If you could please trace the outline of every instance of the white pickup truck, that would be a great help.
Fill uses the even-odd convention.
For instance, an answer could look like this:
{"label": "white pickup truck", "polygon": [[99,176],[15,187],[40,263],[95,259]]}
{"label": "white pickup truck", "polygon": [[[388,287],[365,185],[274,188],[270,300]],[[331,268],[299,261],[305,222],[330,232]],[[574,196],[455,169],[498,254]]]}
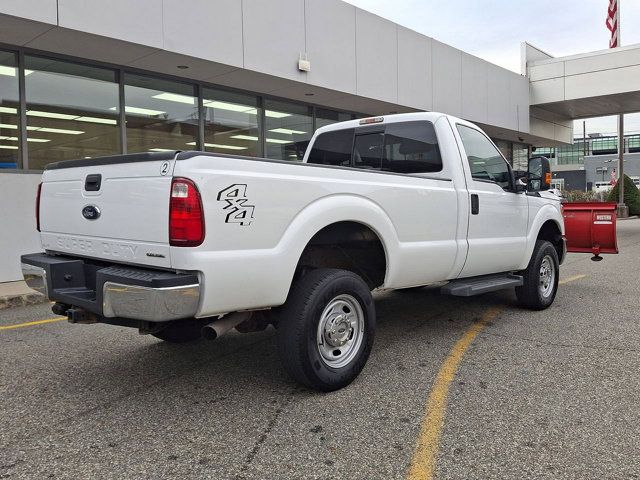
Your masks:
{"label": "white pickup truck", "polygon": [[213,338],[234,327],[246,333],[275,325],[284,368],[299,382],[318,390],[334,390],[349,384],[363,368],[373,344],[376,321],[372,290],[401,289],[443,282],[442,293],[465,296],[514,287],[519,301],[526,308],[543,309],[552,304],[558,287],[559,266],[567,252],[559,198],[546,192],[550,185],[549,160],[542,158],[531,159],[526,176],[518,179],[495,145],[476,125],[440,113],[412,113],[350,121],[321,128],[313,136],[302,163],[197,152],[166,152],[135,154],[53,163],[46,168],[38,194],[37,217],[44,252],[22,256],[25,277],[32,286],[43,280],[41,288],[55,303],[53,310],[77,323],[105,323],[130,326],[169,342],[184,342],[204,337]]}

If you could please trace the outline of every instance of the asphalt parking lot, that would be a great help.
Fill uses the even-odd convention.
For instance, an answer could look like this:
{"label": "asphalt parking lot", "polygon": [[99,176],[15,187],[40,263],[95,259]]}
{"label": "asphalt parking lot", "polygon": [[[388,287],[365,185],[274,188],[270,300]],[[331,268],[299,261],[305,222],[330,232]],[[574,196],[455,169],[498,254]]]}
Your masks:
{"label": "asphalt parking lot", "polygon": [[[73,325],[60,321],[0,330],[0,478],[63,478],[368,479],[435,478],[448,479],[528,478],[569,479],[640,479],[640,219],[619,221],[620,256],[607,256],[602,263],[591,262],[588,255],[570,255],[561,270],[562,284],[554,306],[542,313],[519,310],[512,292],[500,292],[470,299],[446,298],[426,289],[410,293],[378,294],[378,331],[372,355],[360,379],[342,391],[322,394],[301,389],[284,374],[276,356],[274,330],[251,334],[230,333],[213,342],[204,341],[189,345],[170,345],[125,328],[102,325]],[[457,342],[475,325],[481,325],[452,375],[445,404],[441,404],[441,429],[431,429],[428,403],[442,368]],[[47,305],[0,311],[0,328],[54,317]],[[429,471],[415,455],[420,442],[430,443],[434,459]]]}

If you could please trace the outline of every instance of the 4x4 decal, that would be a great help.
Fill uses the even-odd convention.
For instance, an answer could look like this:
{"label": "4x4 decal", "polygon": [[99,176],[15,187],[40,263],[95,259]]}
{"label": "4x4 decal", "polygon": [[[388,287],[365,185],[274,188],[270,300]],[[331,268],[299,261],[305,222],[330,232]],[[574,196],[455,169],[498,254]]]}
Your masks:
{"label": "4x4 decal", "polygon": [[248,200],[246,192],[247,188],[247,184],[234,184],[218,192],[217,200],[227,202],[223,209],[228,212],[224,223],[238,223],[244,226],[250,225],[254,217],[255,206],[247,204]]}

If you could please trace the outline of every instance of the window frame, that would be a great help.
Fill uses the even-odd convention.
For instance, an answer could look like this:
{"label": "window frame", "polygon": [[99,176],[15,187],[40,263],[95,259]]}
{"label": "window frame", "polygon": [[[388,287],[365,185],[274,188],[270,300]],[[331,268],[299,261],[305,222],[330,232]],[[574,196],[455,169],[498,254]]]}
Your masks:
{"label": "window frame", "polygon": [[[514,188],[515,184],[515,180],[512,167],[500,150],[485,132],[475,127],[458,122],[456,122],[456,133],[464,152],[464,156],[466,159],[466,164],[469,170],[469,175],[472,180],[484,183],[495,184],[503,190],[508,192],[517,193],[517,190]],[[496,150],[506,165],[508,170],[509,186],[508,188],[503,187],[497,182],[493,180],[476,178],[472,176],[471,167],[465,146],[460,133],[459,127],[464,127],[477,132],[487,139]]]}
{"label": "window frame", "polygon": [[[119,89],[119,105],[120,109],[119,126],[120,150],[113,155],[127,154],[126,125],[124,107],[124,74],[131,74],[186,84],[195,87],[195,95],[199,109],[199,128],[197,134],[195,150],[203,150],[204,136],[202,117],[200,110],[202,107],[203,89],[208,88],[234,93],[249,95],[257,98],[259,112],[261,116],[259,133],[261,142],[261,149],[259,155],[251,158],[264,158],[265,149],[264,140],[266,136],[264,117],[264,105],[269,100],[298,105],[310,108],[312,113],[312,122],[313,134],[317,130],[316,119],[317,110],[322,109],[350,115],[355,119],[370,117],[373,114],[331,107],[311,102],[302,102],[298,100],[236,88],[210,82],[197,80],[166,73],[155,72],[125,65],[96,60],[90,60],[76,56],[44,51],[28,47],[12,45],[0,42],[0,50],[15,54],[18,60],[19,96],[20,100],[21,116],[25,114],[24,61],[24,55],[38,56],[47,59],[56,60],[94,67],[113,70],[116,75],[116,83]],[[29,169],[28,160],[28,148],[26,140],[26,128],[19,130],[19,136],[21,144],[20,155],[18,159],[18,168],[8,169],[3,169],[2,173],[42,172],[42,170]],[[26,126],[26,118],[22,118],[21,125]]]}

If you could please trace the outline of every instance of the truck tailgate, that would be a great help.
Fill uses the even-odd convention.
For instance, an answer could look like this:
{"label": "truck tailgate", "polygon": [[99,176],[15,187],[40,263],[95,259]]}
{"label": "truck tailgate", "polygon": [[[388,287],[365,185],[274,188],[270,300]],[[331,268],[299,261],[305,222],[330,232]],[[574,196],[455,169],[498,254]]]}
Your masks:
{"label": "truck tailgate", "polygon": [[46,250],[127,263],[164,267],[171,267],[168,225],[171,181],[174,164],[173,157],[148,154],[134,157],[145,159],[126,163],[127,156],[117,157],[117,162],[111,163],[98,160],[93,164],[86,162],[69,163],[62,168],[54,166],[44,171],[40,197],[40,223],[43,246]]}

